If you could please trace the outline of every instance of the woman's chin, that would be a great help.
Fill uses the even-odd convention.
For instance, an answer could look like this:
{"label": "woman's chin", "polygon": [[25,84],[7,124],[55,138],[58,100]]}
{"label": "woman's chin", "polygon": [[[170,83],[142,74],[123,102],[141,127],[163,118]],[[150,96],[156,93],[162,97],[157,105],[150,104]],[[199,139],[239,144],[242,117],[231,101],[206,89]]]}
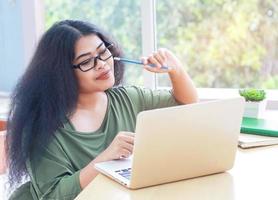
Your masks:
{"label": "woman's chin", "polygon": [[115,83],[115,79],[113,78],[112,78],[108,80],[104,83],[103,82],[102,89],[104,91],[113,87]]}

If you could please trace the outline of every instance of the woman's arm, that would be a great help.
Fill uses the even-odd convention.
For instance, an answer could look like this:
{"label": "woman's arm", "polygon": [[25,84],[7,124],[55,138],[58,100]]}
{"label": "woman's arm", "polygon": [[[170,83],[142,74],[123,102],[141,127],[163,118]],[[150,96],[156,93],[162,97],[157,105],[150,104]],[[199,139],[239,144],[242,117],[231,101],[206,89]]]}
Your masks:
{"label": "woman's arm", "polygon": [[117,159],[125,158],[129,157],[132,153],[133,151],[134,137],[134,133],[128,132],[119,132],[107,149],[105,150],[100,154],[85,167],[80,171],[80,175],[79,176],[81,189],[85,188],[98,174],[98,172],[94,167],[95,163],[102,162]]}
{"label": "woman's arm", "polygon": [[[176,100],[180,103],[186,104],[193,103],[198,101],[198,98],[197,91],[191,79],[187,73],[183,68],[181,63],[176,57],[173,53],[166,49],[159,49],[158,51],[154,53],[149,56],[142,59],[144,64],[145,69],[152,72],[159,73],[168,73],[172,84],[173,93]],[[166,70],[161,68],[162,65],[171,67],[171,69]],[[151,67],[146,64],[154,64],[157,66],[155,67]]]}
{"label": "woman's arm", "polygon": [[180,69],[174,71],[170,71],[169,74],[171,80],[173,91],[174,96],[177,101],[184,104],[194,103],[198,101],[198,98],[197,91],[191,79],[185,70],[181,68],[178,68]]}

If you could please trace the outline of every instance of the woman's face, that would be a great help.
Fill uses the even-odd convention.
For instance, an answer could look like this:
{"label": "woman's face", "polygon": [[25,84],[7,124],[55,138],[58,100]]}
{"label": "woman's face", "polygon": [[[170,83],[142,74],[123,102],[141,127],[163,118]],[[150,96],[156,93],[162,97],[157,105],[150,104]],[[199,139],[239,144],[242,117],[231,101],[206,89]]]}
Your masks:
{"label": "woman's face", "polygon": [[105,61],[98,59],[89,59],[93,57],[100,56],[103,58],[108,58],[111,53],[105,46],[104,42],[97,36],[92,34],[92,35],[83,36],[76,42],[75,47],[75,58],[73,64],[76,65],[82,63],[84,68],[88,67],[93,66],[95,67],[88,71],[84,72],[78,68],[74,69],[74,71],[78,80],[79,88],[79,93],[88,93],[95,92],[104,91],[110,88],[114,85],[115,80],[114,75],[114,64],[113,57],[111,57]]}

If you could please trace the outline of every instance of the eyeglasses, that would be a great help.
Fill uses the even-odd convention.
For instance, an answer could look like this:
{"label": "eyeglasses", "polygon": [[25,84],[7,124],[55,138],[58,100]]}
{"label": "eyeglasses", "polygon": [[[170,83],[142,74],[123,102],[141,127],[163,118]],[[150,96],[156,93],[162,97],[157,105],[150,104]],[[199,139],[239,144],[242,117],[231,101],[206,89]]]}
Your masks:
{"label": "eyeglasses", "polygon": [[90,70],[95,68],[97,64],[97,59],[101,60],[102,61],[106,61],[112,57],[113,56],[109,50],[109,48],[113,47],[113,44],[112,44],[105,42],[104,45],[105,45],[105,49],[101,52],[100,52],[98,56],[87,59],[76,65],[73,65],[73,68],[77,68],[84,72],[86,72]]}

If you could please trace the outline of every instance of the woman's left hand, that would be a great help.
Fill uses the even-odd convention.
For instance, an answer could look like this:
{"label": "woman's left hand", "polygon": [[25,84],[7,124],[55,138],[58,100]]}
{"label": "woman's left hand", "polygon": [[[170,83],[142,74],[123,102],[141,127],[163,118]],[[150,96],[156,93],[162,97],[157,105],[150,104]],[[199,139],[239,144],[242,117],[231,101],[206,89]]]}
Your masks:
{"label": "woman's left hand", "polygon": [[[181,63],[172,52],[167,49],[163,48],[161,48],[157,50],[159,51],[153,53],[147,57],[143,57],[141,58],[143,63],[144,63],[144,68],[149,71],[151,72],[158,73],[171,73],[176,71],[182,69],[182,65]],[[166,66],[171,68],[168,69],[163,69],[162,66]],[[148,64],[152,64],[156,66],[151,66]]]}

